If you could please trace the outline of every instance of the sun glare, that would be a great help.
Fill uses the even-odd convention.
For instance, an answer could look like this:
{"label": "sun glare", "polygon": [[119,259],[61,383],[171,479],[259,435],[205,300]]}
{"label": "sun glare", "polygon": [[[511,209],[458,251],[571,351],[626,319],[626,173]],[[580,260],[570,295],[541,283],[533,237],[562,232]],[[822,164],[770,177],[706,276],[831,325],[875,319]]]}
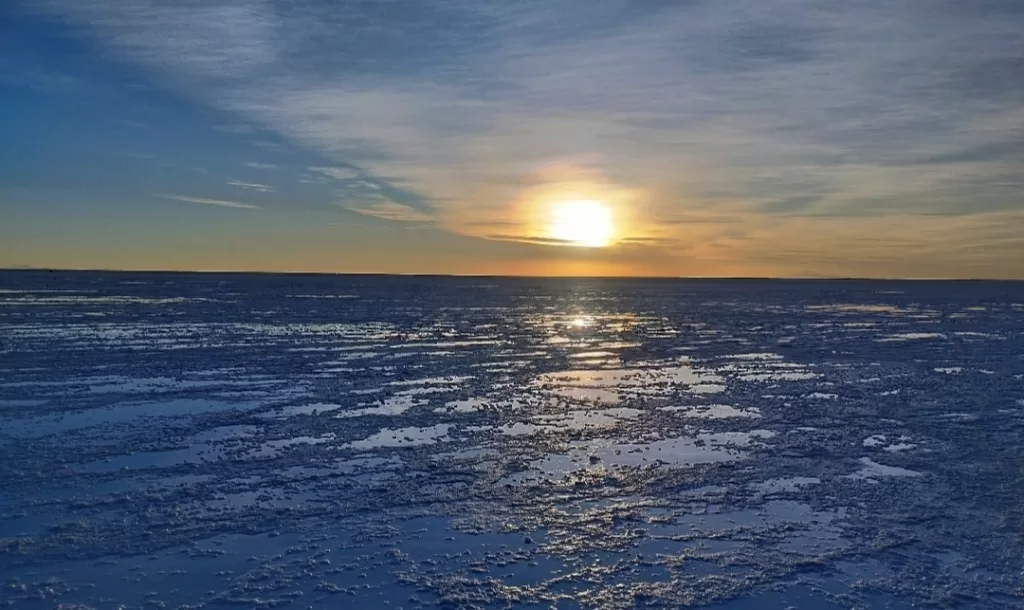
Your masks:
{"label": "sun glare", "polygon": [[591,247],[603,247],[612,244],[614,229],[611,209],[602,202],[593,200],[573,200],[556,202],[552,205],[550,233],[553,238],[578,246]]}

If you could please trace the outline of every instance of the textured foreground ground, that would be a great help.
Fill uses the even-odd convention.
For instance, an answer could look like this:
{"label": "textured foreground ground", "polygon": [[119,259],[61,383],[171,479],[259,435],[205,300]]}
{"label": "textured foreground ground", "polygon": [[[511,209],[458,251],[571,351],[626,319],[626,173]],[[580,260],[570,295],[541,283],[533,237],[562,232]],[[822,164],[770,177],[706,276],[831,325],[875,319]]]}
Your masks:
{"label": "textured foreground ground", "polygon": [[104,608],[345,607],[616,608],[706,605],[715,608],[1022,608],[1024,552],[1024,284],[976,283],[532,280],[8,272],[0,277],[0,603],[19,608]]}

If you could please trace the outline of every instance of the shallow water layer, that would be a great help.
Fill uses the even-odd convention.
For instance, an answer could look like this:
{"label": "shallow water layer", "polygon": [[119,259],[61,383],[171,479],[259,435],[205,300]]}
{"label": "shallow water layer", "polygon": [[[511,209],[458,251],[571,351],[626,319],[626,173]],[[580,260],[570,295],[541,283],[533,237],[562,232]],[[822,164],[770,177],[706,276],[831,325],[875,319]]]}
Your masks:
{"label": "shallow water layer", "polygon": [[1018,608],[1024,606],[1024,357],[1024,286],[1012,283],[676,281],[6,272],[0,278],[0,603],[16,608],[439,607],[516,608]]}

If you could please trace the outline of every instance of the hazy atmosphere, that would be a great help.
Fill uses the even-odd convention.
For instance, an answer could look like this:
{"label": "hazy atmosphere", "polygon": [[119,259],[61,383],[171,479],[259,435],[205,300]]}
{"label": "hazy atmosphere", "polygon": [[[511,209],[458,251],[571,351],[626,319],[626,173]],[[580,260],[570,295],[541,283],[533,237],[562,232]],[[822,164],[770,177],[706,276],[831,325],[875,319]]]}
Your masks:
{"label": "hazy atmosphere", "polygon": [[1024,278],[1024,63],[1024,4],[1016,0],[971,1],[931,0],[836,2],[804,0],[644,1],[298,1],[16,0],[0,8],[0,267],[564,275],[967,277]]}

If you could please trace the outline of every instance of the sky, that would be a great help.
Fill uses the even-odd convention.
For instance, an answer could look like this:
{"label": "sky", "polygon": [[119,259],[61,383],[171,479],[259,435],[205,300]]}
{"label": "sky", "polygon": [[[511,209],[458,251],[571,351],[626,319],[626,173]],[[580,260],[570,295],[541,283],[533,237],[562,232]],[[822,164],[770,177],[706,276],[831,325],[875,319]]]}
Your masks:
{"label": "sky", "polygon": [[[494,0],[6,0],[0,11],[0,267],[559,275],[1024,278],[1024,2],[1015,0]],[[606,247],[583,247],[553,232],[550,217],[565,201],[595,201],[609,211],[615,236]]]}

